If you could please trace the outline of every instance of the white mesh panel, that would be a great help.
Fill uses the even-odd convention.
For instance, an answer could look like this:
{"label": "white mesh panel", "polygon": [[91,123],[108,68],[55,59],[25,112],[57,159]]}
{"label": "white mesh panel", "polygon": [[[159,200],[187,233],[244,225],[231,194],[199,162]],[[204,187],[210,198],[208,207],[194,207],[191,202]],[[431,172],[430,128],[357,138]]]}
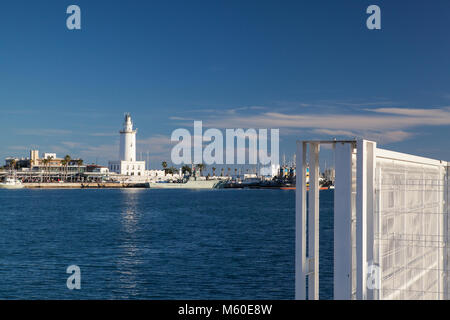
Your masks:
{"label": "white mesh panel", "polygon": [[374,262],[380,266],[381,272],[381,286],[378,292],[378,299],[442,299],[444,295],[444,246],[446,242],[446,233],[444,227],[446,220],[446,213],[444,207],[445,170],[443,166],[427,165],[401,160],[377,158],[376,162],[374,228]]}

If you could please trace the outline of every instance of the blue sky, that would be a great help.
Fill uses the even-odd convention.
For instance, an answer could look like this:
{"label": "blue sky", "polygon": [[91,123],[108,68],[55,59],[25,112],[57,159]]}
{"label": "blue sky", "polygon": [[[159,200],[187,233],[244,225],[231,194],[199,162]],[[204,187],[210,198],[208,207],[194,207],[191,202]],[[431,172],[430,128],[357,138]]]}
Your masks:
{"label": "blue sky", "polygon": [[[362,1],[140,1],[60,0],[22,1],[3,1],[0,8],[0,159],[9,156],[26,156],[32,146],[44,151],[83,157],[86,162],[98,161],[104,164],[117,158],[118,134],[125,112],[131,112],[138,130],[138,152],[151,152],[151,167],[159,167],[162,160],[170,160],[170,135],[174,129],[182,127],[192,130],[193,120],[202,120],[205,126],[224,128],[279,128],[281,137],[280,151],[290,156],[295,152],[295,139],[318,139],[364,137],[378,141],[385,148],[431,157],[450,160],[450,42],[449,37],[450,5],[449,1]],[[82,13],[82,31],[69,31],[66,27],[66,8],[72,4],[80,5]],[[366,9],[371,3],[381,6],[382,31],[371,31],[366,28]]]}

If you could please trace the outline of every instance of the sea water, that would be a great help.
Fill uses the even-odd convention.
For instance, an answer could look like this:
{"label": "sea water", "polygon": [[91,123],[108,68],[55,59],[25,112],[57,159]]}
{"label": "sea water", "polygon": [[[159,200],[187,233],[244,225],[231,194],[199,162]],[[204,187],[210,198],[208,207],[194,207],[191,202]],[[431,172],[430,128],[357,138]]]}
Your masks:
{"label": "sea water", "polygon": [[[295,211],[295,190],[172,190],[126,189],[24,190],[0,190],[0,299],[294,299]],[[321,191],[320,239],[320,298],[332,299],[333,191]],[[66,270],[69,265],[78,265],[81,273],[81,289],[69,290],[66,284],[68,276]]]}

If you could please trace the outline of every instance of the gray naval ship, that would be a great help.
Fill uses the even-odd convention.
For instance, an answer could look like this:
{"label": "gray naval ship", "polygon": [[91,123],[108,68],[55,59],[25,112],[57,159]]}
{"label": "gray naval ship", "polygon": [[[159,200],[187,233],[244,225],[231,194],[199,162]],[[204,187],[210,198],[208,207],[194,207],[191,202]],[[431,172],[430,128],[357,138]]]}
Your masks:
{"label": "gray naval ship", "polygon": [[221,188],[227,183],[222,180],[213,179],[201,180],[191,176],[187,179],[185,179],[181,182],[148,182],[147,187],[155,189],[212,189]]}

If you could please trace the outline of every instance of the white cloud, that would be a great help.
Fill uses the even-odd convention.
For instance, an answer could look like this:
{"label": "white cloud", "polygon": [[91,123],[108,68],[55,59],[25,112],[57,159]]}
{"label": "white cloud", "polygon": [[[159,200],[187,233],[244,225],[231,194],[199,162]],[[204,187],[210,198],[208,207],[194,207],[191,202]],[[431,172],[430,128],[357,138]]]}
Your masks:
{"label": "white cloud", "polygon": [[20,130],[16,130],[16,133],[20,135],[25,135],[44,136],[67,135],[68,135],[72,133],[73,132],[69,130],[57,129],[18,129]]}
{"label": "white cloud", "polygon": [[[376,108],[372,114],[308,114],[302,115],[271,112],[249,117],[232,117],[209,121],[204,121],[205,126],[224,128],[240,127],[267,128],[318,128],[363,130],[396,129],[406,128],[423,125],[450,125],[450,112],[442,110],[431,110],[427,116],[423,115],[420,110],[415,114],[410,115],[394,113],[383,115]],[[389,110],[384,108],[383,113]],[[395,109],[391,112],[398,112]]]}
{"label": "white cloud", "polygon": [[117,136],[117,132],[99,132],[95,133],[92,133],[88,134],[91,136],[98,137],[108,137]]}
{"label": "white cloud", "polygon": [[[377,108],[362,109],[358,111],[348,112],[307,113],[303,114],[284,112],[264,112],[251,115],[239,113],[239,108],[230,109],[234,112],[223,113],[216,115],[207,115],[203,117],[203,127],[228,128],[280,128],[283,135],[300,133],[302,129],[319,134],[332,136],[363,137],[385,143],[403,141],[414,135],[409,129],[420,126],[450,126],[450,107],[446,107],[427,109],[381,107]],[[379,104],[383,106],[383,102],[374,102],[361,105],[366,106]],[[176,119],[187,123],[190,119],[180,117]],[[384,101],[385,106],[394,102]]]}
{"label": "white cloud", "polygon": [[78,148],[82,146],[82,144],[78,142],[68,141],[65,141],[61,142],[61,144],[71,149],[74,148]]}
{"label": "white cloud", "polygon": [[376,141],[380,143],[386,143],[399,142],[408,139],[414,135],[414,133],[398,130],[400,131],[360,131],[362,132],[343,130],[316,129],[312,132],[325,135],[330,136],[334,138],[340,137],[353,138],[364,138],[370,140]]}
{"label": "white cloud", "polygon": [[9,151],[10,150],[19,151],[29,151],[30,149],[30,147],[28,146],[23,146],[15,145],[11,145],[13,146],[8,146]]}

